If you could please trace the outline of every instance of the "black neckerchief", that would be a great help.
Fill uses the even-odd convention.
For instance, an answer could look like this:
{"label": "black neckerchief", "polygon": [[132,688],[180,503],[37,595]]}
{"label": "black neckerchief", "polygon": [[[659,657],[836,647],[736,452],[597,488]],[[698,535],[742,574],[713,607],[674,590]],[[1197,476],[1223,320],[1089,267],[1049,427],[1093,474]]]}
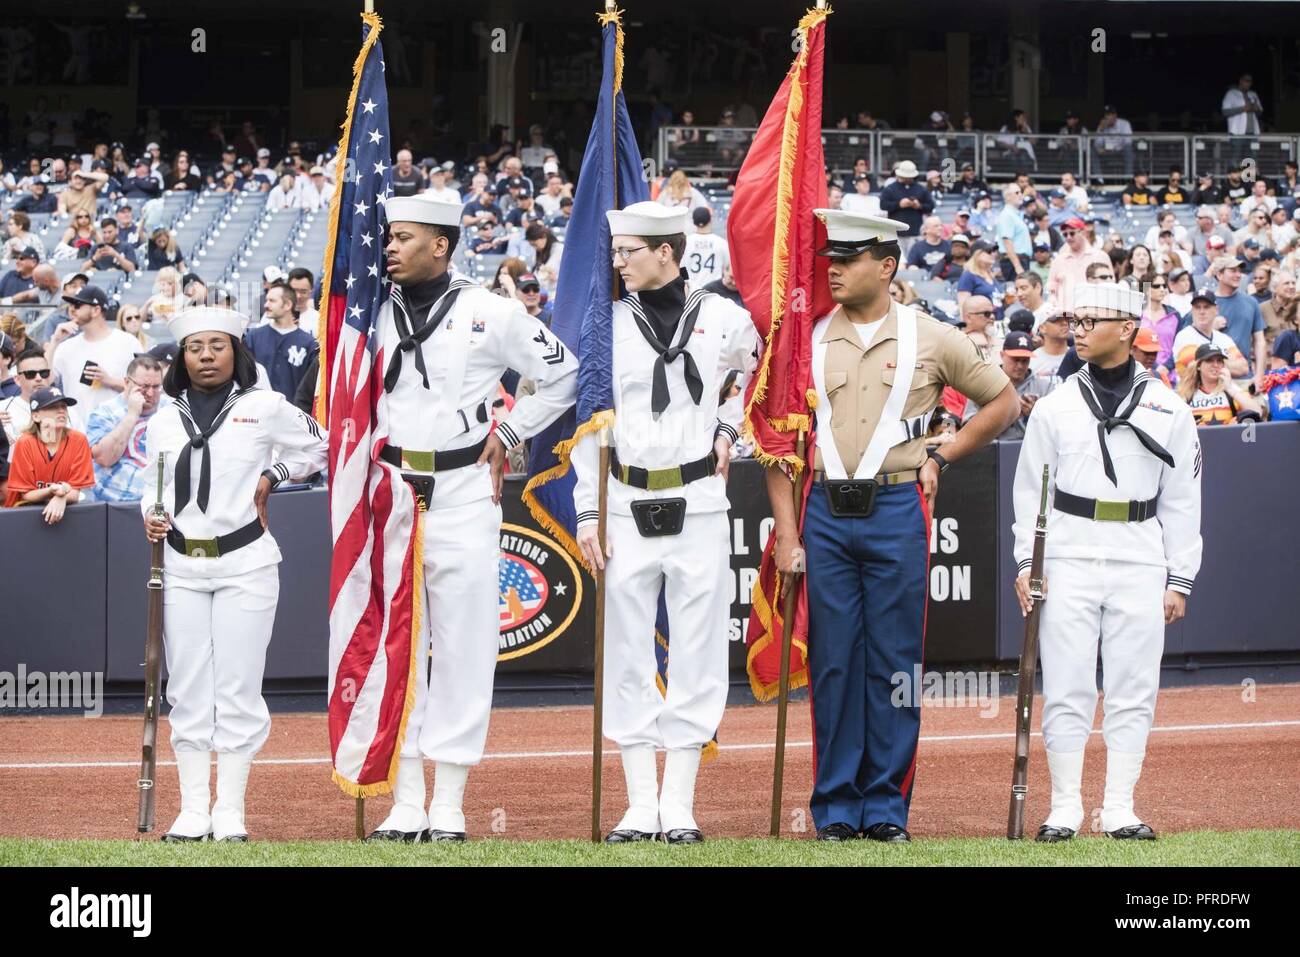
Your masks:
{"label": "black neckerchief", "polygon": [[[692,401],[698,406],[703,393],[703,383],[694,359],[686,347],[694,330],[694,322],[706,293],[701,290],[693,290],[678,307],[675,313],[669,311],[674,292],[663,293],[669,287],[648,291],[659,315],[654,321],[644,307],[643,294],[635,294],[626,300],[634,315],[635,324],[647,342],[658,354],[654,367],[652,391],[652,416],[656,421],[670,403],[665,366],[681,356],[684,362],[684,376]],[[666,325],[669,336],[674,328],[678,329],[674,345],[671,340],[662,338],[659,328]],[[668,285],[678,287],[677,294],[685,294],[683,276]]]}
{"label": "black neckerchief", "polygon": [[210,463],[209,440],[225,420],[228,413],[244,390],[236,389],[233,380],[216,390],[206,392],[190,388],[177,401],[181,422],[189,438],[188,443],[178,452],[174,477],[175,495],[173,517],[177,516],[189,504],[191,483],[190,474],[191,459],[194,451],[201,450],[200,478],[196,501],[201,511],[206,513],[209,500],[210,482]]}
{"label": "black neckerchief", "polygon": [[637,296],[650,327],[664,348],[671,348],[673,337],[681,317],[686,298],[685,274],[679,276],[666,285],[657,289],[640,291]]}
{"label": "black neckerchief", "polygon": [[[1107,434],[1121,426],[1129,427],[1144,447],[1172,469],[1175,465],[1172,455],[1143,430],[1128,419],[1140,403],[1144,390],[1153,377],[1143,369],[1136,369],[1131,356],[1126,364],[1109,369],[1102,369],[1090,363],[1078,372],[1080,393],[1090,411],[1098,421],[1097,431],[1102,454],[1104,470],[1108,479],[1118,488],[1118,483],[1106,439]],[[1115,411],[1131,389],[1131,397],[1122,411],[1116,416]]]}
{"label": "black neckerchief", "polygon": [[403,352],[414,352],[414,364],[421,377],[424,389],[430,388],[422,350],[418,347],[434,333],[454,304],[460,290],[471,284],[466,281],[452,283],[450,275],[445,272],[438,277],[405,286],[393,285],[391,298],[394,320],[400,341],[392,355],[384,379],[385,391],[391,393],[396,386],[401,373]]}

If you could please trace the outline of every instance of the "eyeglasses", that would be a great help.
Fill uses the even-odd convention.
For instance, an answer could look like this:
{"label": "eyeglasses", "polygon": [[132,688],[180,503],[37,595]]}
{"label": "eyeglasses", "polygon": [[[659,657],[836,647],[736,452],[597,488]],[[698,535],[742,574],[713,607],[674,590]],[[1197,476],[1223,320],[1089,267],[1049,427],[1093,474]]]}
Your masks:
{"label": "eyeglasses", "polygon": [[214,356],[219,356],[228,350],[230,346],[228,341],[215,341],[213,342],[196,342],[188,343],[184,346],[184,350],[187,355],[199,357],[205,350],[211,350]]}
{"label": "eyeglasses", "polygon": [[1167,285],[1164,283],[1151,283],[1150,288],[1154,290],[1156,289],[1163,290],[1167,288]]}
{"label": "eyeglasses", "polygon": [[143,384],[137,380],[128,378],[127,381],[131,382],[140,392],[148,392],[161,391],[163,385],[159,384]]}
{"label": "eyeglasses", "polygon": [[1071,330],[1080,330],[1086,333],[1090,333],[1098,322],[1109,322],[1114,321],[1118,322],[1127,321],[1132,321],[1124,318],[1100,318],[1071,316],[1069,319],[1069,325]]}
{"label": "eyeglasses", "polygon": [[44,379],[50,378],[52,374],[52,370],[48,369],[39,369],[37,370],[23,370],[18,373],[28,380],[31,381],[39,378]]}
{"label": "eyeglasses", "polygon": [[967,315],[974,316],[992,316],[997,313],[993,310],[989,310],[985,311],[972,311],[967,313]]}
{"label": "eyeglasses", "polygon": [[642,246],[629,248],[625,247],[615,248],[612,252],[612,259],[617,260],[621,259],[625,263],[630,260],[630,255],[635,252],[644,249],[649,248],[647,244]]}

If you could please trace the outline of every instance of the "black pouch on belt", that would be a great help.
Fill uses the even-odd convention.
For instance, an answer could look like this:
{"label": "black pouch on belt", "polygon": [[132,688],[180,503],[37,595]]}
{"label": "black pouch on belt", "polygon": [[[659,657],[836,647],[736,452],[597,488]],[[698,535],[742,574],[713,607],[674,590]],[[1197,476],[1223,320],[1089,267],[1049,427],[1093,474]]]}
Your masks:
{"label": "black pouch on belt", "polygon": [[633,517],[639,532],[644,537],[655,537],[677,535],[683,530],[686,507],[686,498],[636,499],[630,505]]}
{"label": "black pouch on belt", "polygon": [[839,480],[825,479],[824,485],[830,511],[835,517],[868,517],[873,513],[878,483],[873,480]]}
{"label": "black pouch on belt", "polygon": [[411,487],[416,498],[417,506],[421,511],[428,511],[436,478],[432,475],[423,475],[418,473],[402,472],[401,476]]}

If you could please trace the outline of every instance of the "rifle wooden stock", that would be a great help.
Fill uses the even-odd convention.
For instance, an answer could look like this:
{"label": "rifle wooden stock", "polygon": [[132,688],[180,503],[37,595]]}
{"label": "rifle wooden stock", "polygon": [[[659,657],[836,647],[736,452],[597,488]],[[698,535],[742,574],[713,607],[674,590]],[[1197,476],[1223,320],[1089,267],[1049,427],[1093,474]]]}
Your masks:
{"label": "rifle wooden stock", "polygon": [[[155,824],[155,808],[156,744],[159,713],[159,698],[163,634],[163,572],[165,539],[151,545],[151,572],[147,583],[148,609],[145,654],[145,700],[141,766],[139,780],[138,832],[143,833],[152,832]],[[157,464],[157,497],[153,510],[154,517],[165,517],[162,499],[164,480],[164,453],[159,453]]]}
{"label": "rifle wooden stock", "polygon": [[1019,678],[1016,711],[1016,739],[1007,831],[1009,841],[1023,838],[1025,806],[1028,792],[1027,779],[1031,731],[1031,723],[1038,654],[1038,630],[1043,594],[1043,569],[1048,507],[1049,468],[1044,466],[1042,480],[1040,507],[1036,522],[1029,583],[1032,605],[1025,622],[1025,634],[1019,666]]}

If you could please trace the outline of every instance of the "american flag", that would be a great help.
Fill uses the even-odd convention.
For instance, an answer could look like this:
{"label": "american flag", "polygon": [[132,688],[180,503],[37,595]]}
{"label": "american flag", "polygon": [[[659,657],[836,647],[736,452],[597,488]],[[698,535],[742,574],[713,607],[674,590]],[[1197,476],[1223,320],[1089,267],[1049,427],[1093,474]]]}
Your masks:
{"label": "american flag", "polygon": [[508,630],[529,621],[544,604],[549,592],[549,586],[541,572],[530,562],[502,554],[499,565],[499,626],[501,630]]}
{"label": "american flag", "polygon": [[378,319],[388,299],[381,208],[391,189],[389,122],[379,17],[363,13],[363,44],[354,66],[354,80],[336,162],[337,188],[330,207],[330,241],[323,268],[321,322],[322,388],[318,389],[318,414],[329,424],[329,462],[332,534],[328,715],[335,782],[350,795],[365,796],[389,792],[395,774],[408,690],[415,679],[417,634],[421,629],[416,582],[420,582],[417,514],[412,493],[395,468],[376,458],[388,435]]}

